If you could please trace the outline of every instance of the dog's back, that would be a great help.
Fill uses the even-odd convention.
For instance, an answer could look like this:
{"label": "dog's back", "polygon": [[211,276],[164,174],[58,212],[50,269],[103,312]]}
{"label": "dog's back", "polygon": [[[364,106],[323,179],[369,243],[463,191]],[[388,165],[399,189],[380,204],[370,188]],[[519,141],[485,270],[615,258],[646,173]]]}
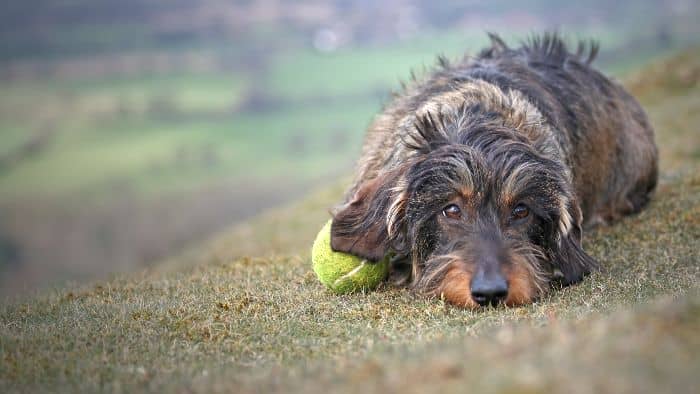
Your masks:
{"label": "dog's back", "polygon": [[[579,204],[585,223],[609,222],[623,215],[638,211],[645,205],[656,184],[657,172],[657,151],[653,139],[653,131],[641,106],[620,86],[589,66],[597,53],[597,46],[580,44],[576,53],[568,51],[562,40],[555,35],[545,35],[531,40],[519,48],[509,48],[497,36],[491,35],[492,45],[474,58],[467,58],[454,65],[440,58],[440,67],[423,81],[414,81],[404,88],[375,120],[368,130],[355,186],[399,165],[417,151],[410,148],[416,125],[428,116],[437,119],[451,127],[451,137],[468,144],[487,144],[479,139],[478,128],[460,130],[459,126],[471,115],[465,110],[493,113],[496,120],[517,131],[545,157],[565,163]],[[354,186],[348,196],[357,192]]]}

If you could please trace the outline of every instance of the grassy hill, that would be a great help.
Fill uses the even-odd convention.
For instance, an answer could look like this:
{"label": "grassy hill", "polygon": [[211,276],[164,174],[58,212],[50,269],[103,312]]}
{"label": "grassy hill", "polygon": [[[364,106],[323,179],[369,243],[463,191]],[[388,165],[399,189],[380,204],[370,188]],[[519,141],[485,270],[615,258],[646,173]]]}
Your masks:
{"label": "grassy hill", "polygon": [[418,297],[405,290],[386,286],[367,294],[336,296],[324,290],[310,270],[309,250],[313,236],[327,217],[327,210],[340,196],[346,181],[318,191],[300,202],[267,213],[150,270],[88,285],[69,286],[0,305],[0,392],[73,391],[298,392],[389,392],[583,392],[697,392],[700,382],[700,294],[697,284],[700,279],[700,133],[700,49],[693,49],[645,67],[625,81],[641,100],[654,124],[661,153],[662,181],[649,209],[618,224],[586,235],[585,246],[605,268],[579,285],[556,292],[529,306],[512,309],[500,308],[474,312],[451,307],[439,300]]}

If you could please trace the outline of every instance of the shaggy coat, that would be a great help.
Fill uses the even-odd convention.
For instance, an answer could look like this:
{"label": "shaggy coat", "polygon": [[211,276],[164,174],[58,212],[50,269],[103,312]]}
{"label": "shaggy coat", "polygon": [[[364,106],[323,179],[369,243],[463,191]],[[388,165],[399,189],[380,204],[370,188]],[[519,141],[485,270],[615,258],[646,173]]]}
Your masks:
{"label": "shaggy coat", "polygon": [[640,210],[648,201],[657,181],[657,152],[651,127],[641,106],[620,86],[591,67],[598,46],[581,44],[573,54],[558,36],[546,34],[515,48],[508,47],[499,37],[490,34],[492,45],[475,57],[452,64],[441,57],[438,68],[422,81],[413,81],[395,96],[369,127],[354,182],[343,203],[333,211],[331,248],[375,261],[391,253],[393,277],[420,292],[441,297],[455,304],[471,308],[489,304],[519,305],[533,301],[556,283],[567,285],[577,282],[599,265],[581,247],[583,225],[611,222]]}

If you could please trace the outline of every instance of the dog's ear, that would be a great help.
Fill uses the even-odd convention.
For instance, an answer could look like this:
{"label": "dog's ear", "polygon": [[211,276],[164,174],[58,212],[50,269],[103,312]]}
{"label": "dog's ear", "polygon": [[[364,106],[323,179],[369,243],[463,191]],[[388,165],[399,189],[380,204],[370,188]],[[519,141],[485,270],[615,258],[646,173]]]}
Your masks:
{"label": "dog's ear", "polygon": [[[390,244],[388,228],[392,216],[400,214],[395,207],[402,205],[395,195],[399,192],[395,186],[399,175],[398,171],[392,171],[361,184],[352,199],[346,204],[342,206],[334,213],[331,229],[331,250],[352,254],[373,261],[380,261],[389,251]],[[392,211],[391,216],[388,211]]]}
{"label": "dog's ear", "polygon": [[562,211],[556,232],[556,236],[553,257],[552,259],[555,267],[560,270],[563,276],[561,281],[563,285],[568,285],[576,283],[582,280],[584,276],[599,268],[598,262],[584,251],[581,246],[582,232],[581,224],[582,220],[582,216],[580,208],[578,204],[575,200],[571,200],[567,203],[562,204]]}

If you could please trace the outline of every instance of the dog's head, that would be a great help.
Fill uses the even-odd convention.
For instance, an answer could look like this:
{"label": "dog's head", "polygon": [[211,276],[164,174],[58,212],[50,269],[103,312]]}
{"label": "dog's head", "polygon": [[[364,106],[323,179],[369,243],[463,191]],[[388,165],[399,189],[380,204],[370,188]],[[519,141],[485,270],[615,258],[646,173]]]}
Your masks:
{"label": "dog's head", "polygon": [[335,213],[331,233],[331,244],[334,250],[350,253],[372,260],[378,260],[390,252],[411,263],[411,283],[420,291],[444,297],[448,302],[471,308],[489,304],[504,303],[511,306],[529,303],[548,289],[553,282],[572,284],[596,267],[596,262],[581,249],[581,212],[574,198],[565,165],[538,154],[531,144],[506,127],[492,125],[484,130],[472,130],[468,133],[450,133],[440,129],[429,119],[416,126],[420,136],[408,144],[414,152],[409,159],[359,186],[352,200]]}

